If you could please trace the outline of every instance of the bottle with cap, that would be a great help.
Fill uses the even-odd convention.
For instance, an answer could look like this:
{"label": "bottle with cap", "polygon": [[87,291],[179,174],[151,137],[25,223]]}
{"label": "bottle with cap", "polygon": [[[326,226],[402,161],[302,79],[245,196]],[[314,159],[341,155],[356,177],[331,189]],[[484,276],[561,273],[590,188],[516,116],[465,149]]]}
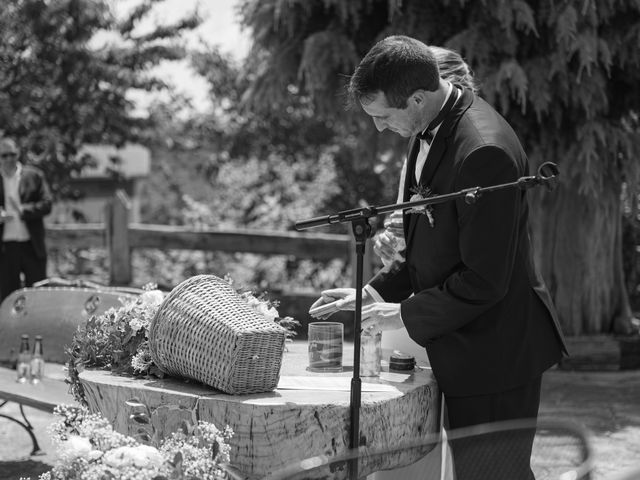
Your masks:
{"label": "bottle with cap", "polygon": [[33,351],[31,358],[30,364],[31,380],[32,383],[39,383],[43,379],[44,375],[44,366],[45,364],[43,356],[42,337],[43,336],[37,335],[35,339]]}
{"label": "bottle with cap", "polygon": [[414,371],[416,363],[414,356],[397,351],[394,351],[390,357],[389,364],[389,369],[396,371]]}
{"label": "bottle with cap", "polygon": [[21,337],[21,342],[19,351],[18,356],[16,368],[17,372],[17,381],[20,383],[25,383],[29,380],[30,374],[30,363],[31,357],[29,345],[29,335],[24,333]]}

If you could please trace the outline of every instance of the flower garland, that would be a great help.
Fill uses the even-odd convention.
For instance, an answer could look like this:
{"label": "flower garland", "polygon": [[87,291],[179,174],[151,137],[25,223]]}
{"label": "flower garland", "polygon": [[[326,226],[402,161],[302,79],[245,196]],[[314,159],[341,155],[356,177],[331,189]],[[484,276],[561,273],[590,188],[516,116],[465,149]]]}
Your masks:
{"label": "flower garland", "polygon": [[185,480],[189,479],[208,480],[221,480],[230,478],[228,470],[230,447],[227,443],[234,433],[230,428],[220,431],[212,423],[202,422],[191,428],[185,426],[182,431],[176,432],[156,446],[142,442],[114,431],[107,419],[100,415],[91,413],[83,407],[57,406],[53,413],[61,418],[49,427],[53,442],[57,448],[58,457],[51,471],[41,474],[39,480],[117,479],[122,480]]}
{"label": "flower garland", "polygon": [[[110,369],[113,373],[135,376],[155,376],[161,378],[165,375],[153,362],[149,347],[148,334],[151,323],[164,298],[164,293],[157,290],[155,283],[143,286],[143,293],[135,298],[121,298],[122,307],[111,308],[102,314],[90,317],[84,325],[79,327],[73,337],[72,345],[65,350],[69,360],[67,381],[70,385],[70,392],[81,405],[87,405],[83,387],[78,375],[86,368],[99,368]],[[285,328],[288,341],[295,335],[294,329],[300,323],[290,317],[280,317],[277,310],[278,302],[270,300],[266,293],[256,294],[244,287],[234,286],[233,280],[225,275],[224,280],[232,286],[240,296],[258,313],[268,320],[273,321]]]}

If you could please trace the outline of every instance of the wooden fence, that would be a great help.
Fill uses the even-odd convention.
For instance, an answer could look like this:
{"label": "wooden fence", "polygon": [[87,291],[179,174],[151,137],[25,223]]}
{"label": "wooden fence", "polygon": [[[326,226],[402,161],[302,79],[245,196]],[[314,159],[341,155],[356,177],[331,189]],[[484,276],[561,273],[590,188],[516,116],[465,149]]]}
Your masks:
{"label": "wooden fence", "polygon": [[[194,229],[188,227],[129,223],[130,203],[124,191],[118,191],[115,196],[105,207],[106,222],[102,224],[76,224],[54,225],[47,227],[47,244],[53,248],[107,248],[109,258],[111,285],[129,286],[132,278],[131,251],[136,248],[146,248],[258,253],[268,255],[292,255],[299,258],[326,260],[340,258],[351,261],[353,276],[351,284],[355,284],[355,250],[352,236],[320,233],[276,232],[249,230]],[[617,370],[623,364],[628,368],[640,368],[640,347],[637,341],[632,345],[635,351],[624,343],[622,351],[618,341],[608,336],[603,336],[608,343],[605,350],[601,337],[590,337],[585,339],[568,338],[573,356],[564,362],[563,368],[581,369],[583,364],[592,366],[598,362],[602,364],[605,360],[594,360],[593,351],[597,351],[599,356],[606,359],[607,370],[613,364]],[[281,304],[280,314],[293,316],[303,324],[298,330],[299,338],[306,338],[306,326],[310,319],[306,312],[312,301],[317,298],[318,292],[304,293],[289,292],[277,297]],[[331,319],[345,324],[345,338],[352,338],[352,312],[338,312]],[[364,265],[364,280],[370,279],[374,266],[374,258],[370,243],[366,249]]]}
{"label": "wooden fence", "polygon": [[[339,258],[351,261],[354,280],[355,278],[355,251],[353,239],[348,235],[317,233],[281,232],[257,230],[221,230],[213,228],[194,229],[189,227],[130,223],[130,203],[125,192],[120,190],[105,206],[105,224],[68,224],[52,225],[47,227],[47,242],[50,247],[62,249],[67,248],[106,248],[108,252],[110,285],[129,286],[132,280],[131,253],[134,248],[176,249],[230,252],[245,252],[269,255],[290,255],[300,258],[319,260],[328,260]],[[370,244],[365,252],[364,271],[364,279],[370,278],[373,264],[373,257]]]}

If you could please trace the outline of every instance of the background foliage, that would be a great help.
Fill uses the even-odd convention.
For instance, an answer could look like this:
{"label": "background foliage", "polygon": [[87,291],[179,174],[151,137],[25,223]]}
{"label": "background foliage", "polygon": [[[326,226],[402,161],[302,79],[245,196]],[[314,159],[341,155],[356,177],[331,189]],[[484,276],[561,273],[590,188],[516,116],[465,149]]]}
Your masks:
{"label": "background foliage", "polygon": [[[637,113],[640,99],[637,88],[640,59],[635,53],[640,43],[640,4],[630,0],[503,1],[499,0],[470,1],[364,0],[345,3],[337,0],[314,1],[244,0],[242,10],[243,21],[252,29],[256,43],[248,64],[258,73],[251,92],[254,108],[275,108],[285,95],[281,83],[291,84],[311,97],[319,115],[340,120],[344,117],[338,100],[342,82],[374,42],[390,34],[408,34],[428,43],[450,47],[462,53],[478,77],[482,95],[508,119],[520,136],[534,166],[548,160],[558,163],[562,171],[560,187],[554,192],[533,191],[533,216],[539,262],[558,309],[566,333],[630,332],[632,315],[623,277],[622,206],[620,200],[623,185],[634,199],[639,179]],[[396,145],[370,141],[369,133],[374,129],[358,123],[358,152],[366,152],[370,171],[383,170],[388,157],[402,156],[403,150]],[[624,244],[625,248],[635,250],[635,245]]]}
{"label": "background foliage", "polygon": [[[148,68],[162,61],[182,58],[186,53],[180,43],[180,33],[198,26],[199,19],[194,15],[180,20],[173,25],[162,26],[144,35],[136,35],[135,28],[148,13],[155,1],[143,1],[125,20],[117,20],[112,14],[107,0],[6,0],[0,10],[0,128],[3,134],[18,138],[29,161],[37,164],[47,173],[54,193],[60,197],[73,197],[76,193],[69,190],[67,179],[81,170],[91,159],[77,157],[78,148],[85,143],[112,143],[116,145],[139,138],[150,125],[145,119],[136,116],[129,94],[134,89],[149,91],[166,87],[164,82],[148,73]],[[108,32],[118,36],[119,42],[111,41]]]}
{"label": "background foliage", "polygon": [[[207,45],[188,52],[181,46],[181,33],[199,24],[194,14],[143,35],[135,29],[159,0],[146,0],[125,19],[115,19],[106,0],[10,0],[0,12],[0,124],[5,132],[18,138],[31,160],[47,170],[59,196],[73,195],[64,182],[88,161],[74,155],[84,142],[142,141],[153,150],[154,167],[144,195],[143,221],[152,223],[290,229],[292,220],[366,204],[385,204],[393,201],[406,141],[385,133],[379,135],[361,111],[345,109],[343,86],[357,63],[375,41],[396,32],[459,50],[474,70],[482,95],[508,119],[522,140],[533,167],[550,160],[559,163],[562,179],[556,191],[531,190],[534,237],[540,263],[567,333],[629,333],[633,316],[628,295],[637,295],[638,245],[638,120],[640,65],[640,4],[633,0],[478,0],[350,0],[239,0],[239,16],[254,40],[248,59],[239,64]],[[344,264],[321,265],[284,258],[207,253],[147,251],[134,254],[136,285],[152,281],[171,286],[187,276],[209,270],[272,289],[275,284],[319,288],[346,283]],[[155,90],[166,86],[147,69],[164,59],[187,58],[208,83],[213,104],[210,112],[184,114],[187,103],[177,95],[153,106],[147,116],[136,115],[128,93],[132,89]],[[99,275],[104,253],[92,251],[60,252],[55,271],[67,275]],[[95,41],[105,32],[116,32],[119,42]]]}

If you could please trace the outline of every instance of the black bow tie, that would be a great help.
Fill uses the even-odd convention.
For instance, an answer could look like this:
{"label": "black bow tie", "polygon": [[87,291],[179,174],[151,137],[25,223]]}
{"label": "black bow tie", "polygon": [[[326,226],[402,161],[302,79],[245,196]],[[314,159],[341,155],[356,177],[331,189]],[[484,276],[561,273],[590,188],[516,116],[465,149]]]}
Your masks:
{"label": "black bow tie", "polygon": [[417,136],[419,139],[425,141],[430,145],[433,139],[434,135],[433,130],[440,125],[451,110],[457,99],[457,95],[458,89],[454,87],[449,97],[436,117],[430,123],[424,131],[420,132]]}

